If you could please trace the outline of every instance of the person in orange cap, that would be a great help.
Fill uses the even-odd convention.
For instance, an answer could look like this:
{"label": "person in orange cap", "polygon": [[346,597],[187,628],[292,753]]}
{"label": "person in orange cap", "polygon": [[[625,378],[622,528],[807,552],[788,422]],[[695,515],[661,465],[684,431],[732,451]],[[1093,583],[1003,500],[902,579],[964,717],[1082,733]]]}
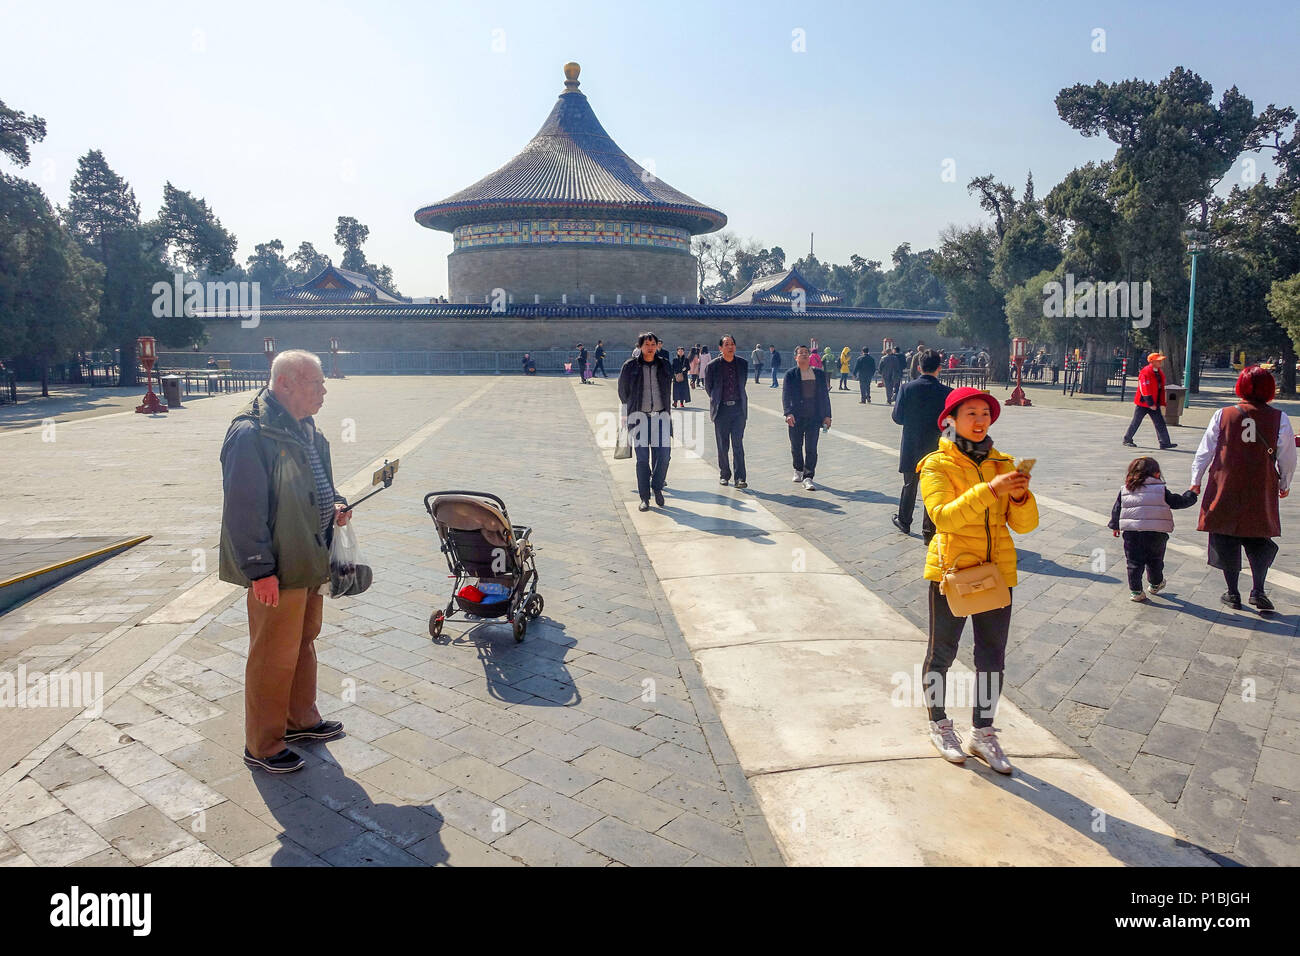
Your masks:
{"label": "person in orange cap", "polygon": [[1166,424],[1161,410],[1166,404],[1166,381],[1163,369],[1167,358],[1163,353],[1153,352],[1148,355],[1148,364],[1140,371],[1134,396],[1135,410],[1132,420],[1123,438],[1123,445],[1137,448],[1133,438],[1144,417],[1150,415],[1162,450],[1177,447],[1176,443],[1171,442]]}

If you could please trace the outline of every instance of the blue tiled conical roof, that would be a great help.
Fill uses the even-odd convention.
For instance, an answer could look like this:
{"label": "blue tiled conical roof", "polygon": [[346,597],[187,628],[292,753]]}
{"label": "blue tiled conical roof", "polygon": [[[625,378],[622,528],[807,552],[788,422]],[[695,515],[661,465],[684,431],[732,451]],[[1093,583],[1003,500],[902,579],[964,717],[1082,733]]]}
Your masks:
{"label": "blue tiled conical roof", "polygon": [[425,227],[447,231],[468,223],[513,218],[581,218],[613,217],[678,226],[694,234],[712,232],[727,224],[726,215],[673,188],[644,169],[621,150],[601,125],[584,94],[577,91],[577,65],[566,66],[567,85],[544,124],[521,152],[494,173],[445,199],[417,210],[414,218]]}

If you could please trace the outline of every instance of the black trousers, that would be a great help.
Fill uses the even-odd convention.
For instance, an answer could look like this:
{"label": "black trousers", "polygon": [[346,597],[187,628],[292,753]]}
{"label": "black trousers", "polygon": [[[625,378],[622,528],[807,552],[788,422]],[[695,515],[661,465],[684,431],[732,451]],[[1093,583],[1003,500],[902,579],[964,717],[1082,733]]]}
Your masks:
{"label": "black trousers", "polygon": [[[972,723],[975,728],[992,727],[1002,684],[1012,605],[1002,608],[972,615],[974,638],[975,689]],[[966,618],[952,616],[945,596],[940,593],[938,582],[931,581],[929,595],[929,640],[923,666],[923,689],[930,720],[936,722],[947,718],[944,705],[947,672],[954,660]]]}
{"label": "black trousers", "polygon": [[763,363],[755,363],[755,384],[759,384],[763,366]]}
{"label": "black trousers", "polygon": [[862,401],[871,402],[871,380],[869,379],[859,379],[860,393]]}
{"label": "black trousers", "polygon": [[1142,576],[1145,569],[1149,583],[1154,585],[1164,581],[1164,561],[1168,537],[1168,533],[1156,531],[1139,531],[1127,530],[1122,532],[1129,585],[1132,592],[1142,591]]}
{"label": "black trousers", "polygon": [[[919,474],[914,471],[903,474],[903,484],[900,494],[898,515],[900,524],[910,530],[914,514],[916,497],[919,485]],[[922,530],[924,542],[928,545],[936,530],[928,512],[922,503]]]}
{"label": "black trousers", "polygon": [[1267,572],[1280,549],[1271,538],[1245,538],[1210,532],[1208,541],[1209,565],[1223,571],[1228,590],[1238,594],[1239,578],[1242,567],[1241,552],[1245,550],[1252,576],[1252,589],[1257,593],[1263,593]]}
{"label": "black trousers", "polygon": [[737,404],[732,406],[720,405],[714,423],[718,462],[720,477],[729,480],[732,476],[732,469],[728,451],[729,447],[734,458],[734,474],[737,481],[747,481],[743,442],[743,438],[746,422],[741,406]]}
{"label": "black trousers", "polygon": [[1124,436],[1124,441],[1132,441],[1144,417],[1149,415],[1153,422],[1160,446],[1170,445],[1170,437],[1162,414],[1158,408],[1153,408],[1137,405],[1131,422]]}
{"label": "black trousers", "polygon": [[821,424],[820,420],[796,418],[795,425],[788,427],[794,470],[803,474],[805,478],[814,478],[818,456],[818,446]]}
{"label": "black trousers", "polygon": [[608,376],[604,368],[603,361],[603,356],[598,358],[592,373],[592,378],[596,373],[600,373],[603,377],[608,378]]}
{"label": "black trousers", "polygon": [[900,382],[900,378],[887,378],[883,379],[887,402],[893,403],[899,390]]}
{"label": "black trousers", "polygon": [[847,384],[849,376],[848,373],[843,373],[843,371],[840,375],[840,389],[845,390],[849,390]]}

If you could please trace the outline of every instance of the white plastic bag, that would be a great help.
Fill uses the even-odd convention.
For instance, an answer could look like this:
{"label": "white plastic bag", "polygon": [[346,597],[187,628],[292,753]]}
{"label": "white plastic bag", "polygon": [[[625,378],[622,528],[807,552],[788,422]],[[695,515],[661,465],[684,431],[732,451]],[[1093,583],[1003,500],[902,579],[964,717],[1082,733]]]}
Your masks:
{"label": "white plastic bag", "polygon": [[334,527],[330,552],[330,597],[335,598],[363,593],[372,584],[373,572],[360,552],[352,521],[345,525]]}

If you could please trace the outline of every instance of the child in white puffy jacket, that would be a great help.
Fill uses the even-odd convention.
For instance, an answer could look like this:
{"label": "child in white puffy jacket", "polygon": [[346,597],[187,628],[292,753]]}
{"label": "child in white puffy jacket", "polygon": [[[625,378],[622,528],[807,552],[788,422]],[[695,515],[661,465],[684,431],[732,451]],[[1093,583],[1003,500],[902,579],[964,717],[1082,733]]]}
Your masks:
{"label": "child in white puffy jacket", "polygon": [[1124,484],[1117,495],[1109,525],[1116,537],[1122,534],[1132,601],[1142,601],[1147,598],[1141,586],[1144,569],[1149,583],[1150,593],[1155,594],[1165,587],[1163,568],[1168,537],[1174,528],[1172,511],[1190,507],[1198,501],[1198,495],[1190,490],[1178,495],[1169,491],[1162,479],[1158,461],[1149,457],[1138,457],[1129,464]]}

